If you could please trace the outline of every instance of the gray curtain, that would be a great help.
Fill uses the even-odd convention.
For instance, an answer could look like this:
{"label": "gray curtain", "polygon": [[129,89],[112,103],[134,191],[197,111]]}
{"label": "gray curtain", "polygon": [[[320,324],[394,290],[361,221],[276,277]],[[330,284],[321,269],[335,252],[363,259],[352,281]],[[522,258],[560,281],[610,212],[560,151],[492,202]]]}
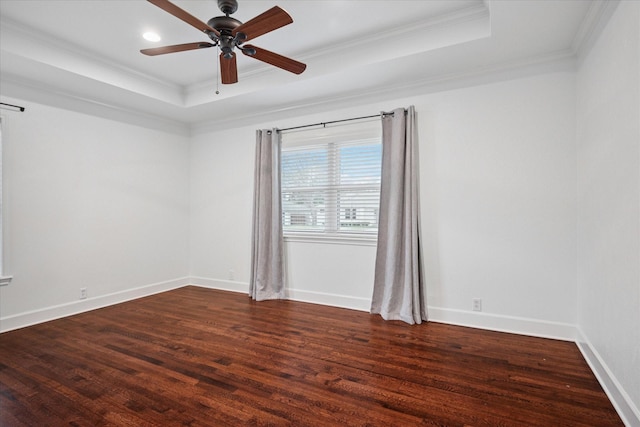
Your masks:
{"label": "gray curtain", "polygon": [[257,130],[256,135],[253,222],[252,247],[252,266],[249,291],[250,297],[258,301],[272,299],[280,299],[285,297],[283,246],[283,234],[281,216],[280,163],[281,140],[279,130]]}
{"label": "gray curtain", "polygon": [[418,171],[418,147],[415,109],[412,105],[408,110],[395,109],[392,114],[382,114],[382,139],[383,149],[378,239],[371,313],[379,314],[386,320],[400,320],[411,324],[420,323],[427,320],[426,292],[424,285],[420,245]]}

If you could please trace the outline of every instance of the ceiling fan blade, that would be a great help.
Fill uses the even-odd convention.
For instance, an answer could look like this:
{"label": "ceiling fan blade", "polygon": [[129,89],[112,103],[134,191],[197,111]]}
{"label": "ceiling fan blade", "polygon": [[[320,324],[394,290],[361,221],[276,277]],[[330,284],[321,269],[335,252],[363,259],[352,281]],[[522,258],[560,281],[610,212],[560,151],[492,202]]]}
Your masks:
{"label": "ceiling fan blade", "polygon": [[213,33],[216,37],[220,37],[220,33],[215,29],[211,27],[197,18],[167,0],[147,0],[151,3],[189,24],[201,31],[208,34]]}
{"label": "ceiling fan blade", "polygon": [[238,82],[237,67],[237,62],[235,53],[231,58],[225,58],[222,52],[219,57],[220,58],[220,62],[221,78],[222,84],[232,84]]}
{"label": "ceiling fan blade", "polygon": [[274,7],[235,28],[232,32],[234,36],[240,32],[246,35],[246,38],[242,41],[247,41],[294,22],[289,14],[278,6],[274,6]]}
{"label": "ceiling fan blade", "polygon": [[[306,68],[306,64],[297,61],[270,51],[251,45],[243,45],[243,52],[246,55],[296,74],[301,74]],[[255,50],[255,54],[251,55],[245,52],[253,50]]]}
{"label": "ceiling fan blade", "polygon": [[140,52],[146,55],[153,56],[171,53],[192,50],[212,47],[216,45],[206,42],[196,42],[194,43],[189,43],[174,45],[153,48],[143,49]]}

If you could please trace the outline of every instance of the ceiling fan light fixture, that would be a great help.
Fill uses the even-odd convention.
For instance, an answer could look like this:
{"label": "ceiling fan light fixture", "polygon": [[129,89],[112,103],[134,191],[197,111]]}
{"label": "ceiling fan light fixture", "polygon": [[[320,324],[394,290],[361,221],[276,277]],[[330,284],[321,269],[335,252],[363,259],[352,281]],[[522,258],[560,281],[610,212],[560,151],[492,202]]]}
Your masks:
{"label": "ceiling fan light fixture", "polygon": [[143,38],[148,41],[153,42],[159,42],[161,39],[160,35],[154,32],[150,31],[143,33]]}

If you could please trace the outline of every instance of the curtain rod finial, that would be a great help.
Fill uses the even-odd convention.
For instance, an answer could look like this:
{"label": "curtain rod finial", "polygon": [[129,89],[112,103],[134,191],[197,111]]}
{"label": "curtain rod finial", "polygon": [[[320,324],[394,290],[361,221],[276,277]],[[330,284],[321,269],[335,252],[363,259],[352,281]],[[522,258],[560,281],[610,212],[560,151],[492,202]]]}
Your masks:
{"label": "curtain rod finial", "polygon": [[25,107],[20,106],[12,104],[4,103],[5,102],[0,102],[0,106],[3,106],[16,109],[20,111],[20,112],[24,112],[25,111]]}

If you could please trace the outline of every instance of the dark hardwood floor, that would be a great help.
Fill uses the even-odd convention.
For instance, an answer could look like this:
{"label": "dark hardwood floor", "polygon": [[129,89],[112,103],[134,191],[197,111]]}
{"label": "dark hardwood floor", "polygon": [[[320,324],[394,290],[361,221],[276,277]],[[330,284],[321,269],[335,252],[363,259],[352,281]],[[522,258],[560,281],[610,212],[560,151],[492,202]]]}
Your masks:
{"label": "dark hardwood floor", "polygon": [[431,323],[413,326],[398,322],[388,322],[367,313],[289,301],[252,302],[246,295],[189,287],[0,335],[0,426],[268,426],[622,426],[621,421],[574,343]]}

